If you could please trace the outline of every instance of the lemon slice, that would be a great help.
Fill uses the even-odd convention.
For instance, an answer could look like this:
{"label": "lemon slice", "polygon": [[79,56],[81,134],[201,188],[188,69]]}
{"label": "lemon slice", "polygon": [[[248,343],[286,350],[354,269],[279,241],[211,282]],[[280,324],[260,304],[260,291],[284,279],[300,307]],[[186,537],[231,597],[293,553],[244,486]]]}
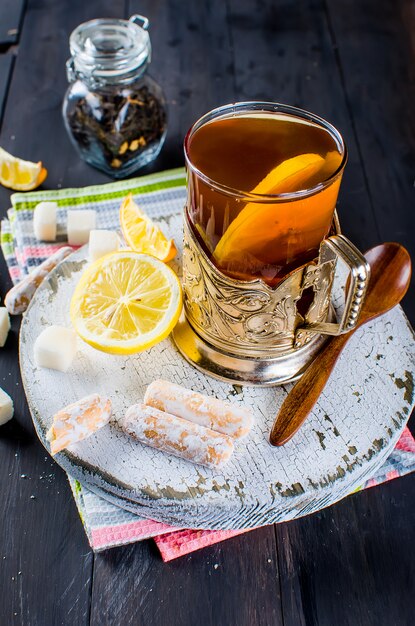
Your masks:
{"label": "lemon slice", "polygon": [[[219,241],[213,253],[216,260],[220,263],[231,261],[241,251],[249,251],[253,247],[264,245],[276,236],[281,227],[276,218],[275,204],[248,202],[239,214],[231,223]],[[253,189],[252,193],[263,195],[273,195],[305,189],[308,180],[316,174],[326,162],[320,155],[312,153],[298,155],[284,161],[277,166]]]}
{"label": "lemon slice", "polygon": [[172,260],[177,252],[173,239],[168,240],[157,225],[142,211],[134,201],[130,193],[120,206],[120,221],[123,234],[129,246],[135,251],[150,254],[165,262]]}
{"label": "lemon slice", "polygon": [[20,191],[26,191],[35,189],[44,181],[47,175],[47,170],[43,168],[41,162],[36,163],[23,160],[13,156],[0,147],[0,182],[3,186]]}
{"label": "lemon slice", "polygon": [[82,339],[95,348],[113,354],[132,354],[149,348],[167,337],[177,322],[180,314],[182,303],[181,287],[178,278],[171,268],[152,256],[127,250],[110,254],[98,260],[84,271],[73,295],[70,308],[71,321],[75,329]]}
{"label": "lemon slice", "polygon": [[318,172],[326,160],[319,155],[314,153],[301,154],[286,160],[281,163],[267,174],[250,193],[265,195],[272,195],[297,191],[306,188],[307,180]]}

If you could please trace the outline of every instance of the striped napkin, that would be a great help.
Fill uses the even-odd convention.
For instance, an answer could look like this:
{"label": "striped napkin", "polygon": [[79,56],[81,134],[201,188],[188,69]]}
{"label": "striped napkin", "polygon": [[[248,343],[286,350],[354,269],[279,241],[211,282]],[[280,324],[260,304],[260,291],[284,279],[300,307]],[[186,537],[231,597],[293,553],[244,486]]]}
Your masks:
{"label": "striped napkin", "polygon": [[[0,240],[3,253],[13,282],[17,283],[35,267],[61,247],[66,245],[66,215],[68,209],[92,209],[97,211],[97,228],[119,230],[119,208],[122,200],[128,193],[132,193],[146,213],[154,219],[168,213],[180,212],[183,208],[186,196],[185,180],[185,169],[179,168],[159,173],[119,182],[76,189],[16,193],[11,196],[12,206],[7,213],[7,219],[2,220]],[[35,238],[33,230],[33,210],[40,201],[53,201],[58,204],[57,217],[57,243],[52,244],[40,242]]]}
{"label": "striped napkin", "polygon": [[[1,224],[0,243],[12,280],[15,284],[66,242],[66,210],[74,208],[96,209],[97,213],[97,228],[119,229],[119,207],[122,199],[130,192],[151,217],[158,217],[169,212],[174,213],[182,210],[186,196],[184,168],[180,168],[111,184],[74,189],[17,193],[12,196],[12,207]],[[249,531],[245,530],[215,531],[180,529],[133,514],[97,495],[85,486],[68,476],[77,507],[92,550],[99,551],[153,537],[165,562],[193,551]],[[406,428],[393,452],[371,480],[367,481],[360,489],[367,488],[409,473],[415,469],[415,440]],[[34,207],[42,200],[56,201],[58,205],[57,219],[58,223],[57,242],[53,244],[39,243],[34,236],[32,220]]]}

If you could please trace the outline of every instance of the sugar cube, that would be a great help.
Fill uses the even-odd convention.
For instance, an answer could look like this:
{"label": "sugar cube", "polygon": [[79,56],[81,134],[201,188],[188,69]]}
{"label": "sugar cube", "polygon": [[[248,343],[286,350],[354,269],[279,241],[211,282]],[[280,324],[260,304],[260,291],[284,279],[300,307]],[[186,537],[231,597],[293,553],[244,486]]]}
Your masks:
{"label": "sugar cube", "polygon": [[34,210],[33,223],[34,232],[36,239],[43,241],[56,241],[57,221],[56,214],[58,206],[56,202],[44,201],[37,204]]}
{"label": "sugar cube", "polygon": [[37,366],[66,372],[69,368],[77,351],[77,346],[76,333],[71,329],[55,325],[51,325],[42,331],[35,341],[34,348],[34,357]]}
{"label": "sugar cube", "polygon": [[13,402],[9,395],[2,389],[0,387],[0,426],[6,423],[12,418],[14,413]]}
{"label": "sugar cube", "polygon": [[88,243],[90,232],[96,228],[96,211],[92,210],[68,210],[67,215],[67,231],[68,243],[71,245],[83,245]]}
{"label": "sugar cube", "polygon": [[119,246],[119,240],[116,232],[107,230],[93,230],[90,232],[89,243],[89,260],[94,261],[109,253],[117,251]]}
{"label": "sugar cube", "polygon": [[10,328],[10,320],[8,312],[6,307],[0,307],[0,347],[4,347]]}

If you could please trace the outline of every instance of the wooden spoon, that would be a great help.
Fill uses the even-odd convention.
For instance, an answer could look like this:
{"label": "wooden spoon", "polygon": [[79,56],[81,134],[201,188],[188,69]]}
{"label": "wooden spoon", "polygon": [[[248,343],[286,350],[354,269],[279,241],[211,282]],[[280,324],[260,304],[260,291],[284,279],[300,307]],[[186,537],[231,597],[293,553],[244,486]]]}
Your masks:
{"label": "wooden spoon", "polygon": [[406,249],[398,243],[384,243],[369,250],[365,255],[371,270],[369,286],[357,326],[346,334],[335,336],[317,356],[287,396],[275,421],[270,436],[270,444],[277,446],[285,444],[297,431],[305,421],[318,399],[328,380],[338,358],[344,346],[357,328],[390,310],[400,302],[409,287],[411,274],[411,262],[410,257]]}

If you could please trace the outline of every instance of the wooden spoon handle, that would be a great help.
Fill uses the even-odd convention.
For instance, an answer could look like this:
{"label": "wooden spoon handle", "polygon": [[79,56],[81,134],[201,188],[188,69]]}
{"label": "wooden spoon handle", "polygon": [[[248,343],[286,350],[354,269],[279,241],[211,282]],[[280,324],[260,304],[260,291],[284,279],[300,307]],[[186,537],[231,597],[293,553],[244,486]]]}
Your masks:
{"label": "wooden spoon handle", "polygon": [[329,378],[336,362],[344,346],[355,330],[346,334],[334,337],[318,355],[289,393],[284,401],[279,413],[276,418],[270,436],[270,444],[277,446],[283,445],[296,433],[308,416],[317,401]]}

